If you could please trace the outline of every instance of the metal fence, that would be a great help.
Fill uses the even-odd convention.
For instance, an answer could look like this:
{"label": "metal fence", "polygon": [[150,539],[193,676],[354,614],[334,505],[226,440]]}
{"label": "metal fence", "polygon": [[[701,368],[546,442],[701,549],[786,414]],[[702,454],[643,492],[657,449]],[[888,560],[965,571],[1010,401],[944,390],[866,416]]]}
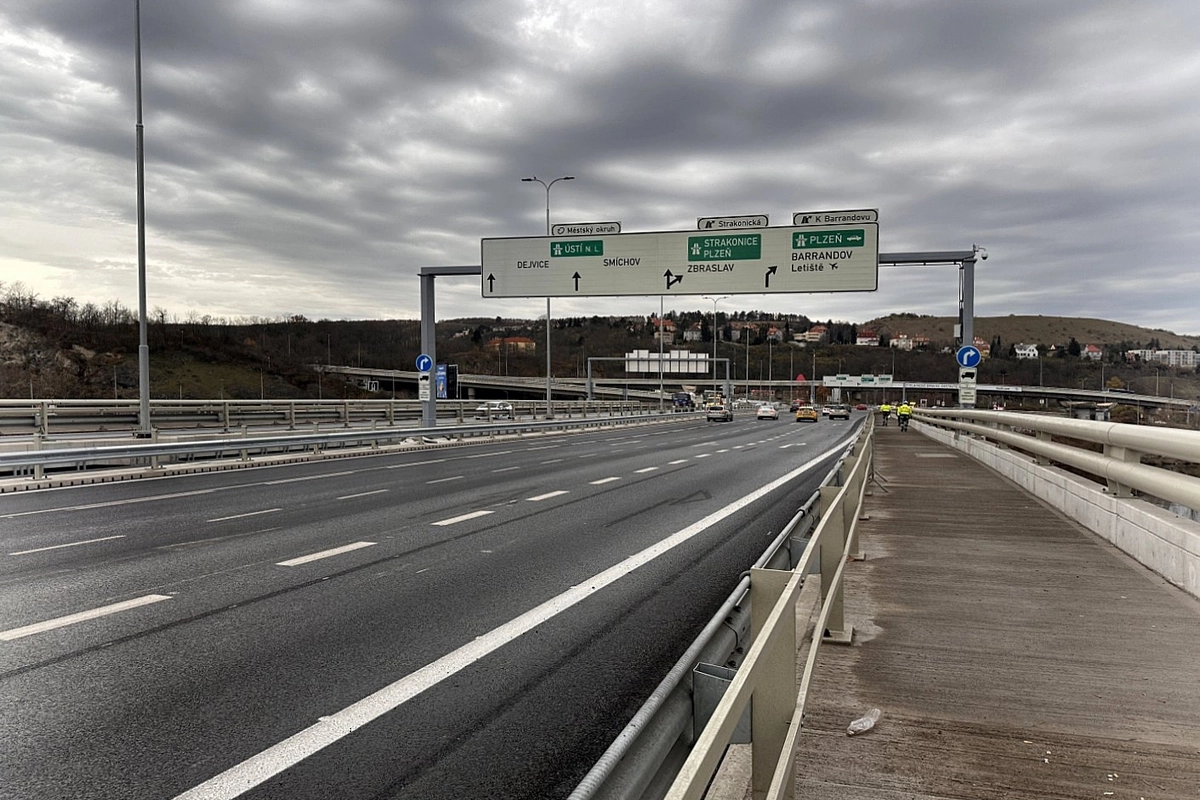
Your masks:
{"label": "metal fence", "polygon": [[[339,425],[347,427],[374,423],[392,425],[418,422],[422,417],[422,402],[415,400],[354,399],[310,400],[152,400],[150,404],[150,425],[156,429],[216,428],[226,431],[243,427],[274,427],[292,430],[311,425]],[[103,400],[47,399],[43,400],[0,400],[0,432],[7,434],[50,434],[92,431],[135,431],[138,427],[139,402],[135,400]],[[643,402],[609,400],[605,401],[554,401],[553,412],[567,416],[627,413],[647,408]],[[438,418],[458,422],[471,419],[482,400],[442,400],[437,402]],[[516,415],[527,417],[546,417],[547,408],[544,400],[511,400]]]}
{"label": "metal fence", "polygon": [[[745,575],[700,634],[572,794],[568,800],[619,800],[702,797],[729,742],[752,740],[755,798],[772,785],[789,786],[799,724],[818,645],[823,641],[849,641],[851,631],[844,621],[841,580],[842,568],[850,554],[858,551],[854,528],[869,473],[872,427],[865,424],[846,452],[763,555]],[[798,696],[796,677],[796,605],[806,574],[820,574],[823,605],[817,629],[826,634],[815,638]],[[751,695],[755,700],[748,716]]]}

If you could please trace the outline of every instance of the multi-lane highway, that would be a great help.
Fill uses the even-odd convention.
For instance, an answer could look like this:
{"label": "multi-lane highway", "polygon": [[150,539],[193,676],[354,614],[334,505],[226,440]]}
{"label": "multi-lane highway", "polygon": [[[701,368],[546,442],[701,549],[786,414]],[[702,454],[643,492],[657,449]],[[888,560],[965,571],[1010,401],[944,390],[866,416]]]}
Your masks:
{"label": "multi-lane highway", "polygon": [[750,565],[818,483],[858,422],[791,423],[739,418],[731,423],[682,422],[617,431],[524,438],[453,448],[8,495],[0,503],[0,798],[464,798],[553,798],[567,795]]}

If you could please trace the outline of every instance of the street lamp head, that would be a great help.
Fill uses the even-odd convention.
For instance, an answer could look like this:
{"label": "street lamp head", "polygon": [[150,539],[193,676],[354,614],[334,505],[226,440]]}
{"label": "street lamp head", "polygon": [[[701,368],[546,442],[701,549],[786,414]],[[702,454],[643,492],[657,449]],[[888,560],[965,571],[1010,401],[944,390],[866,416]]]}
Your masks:
{"label": "street lamp head", "polygon": [[531,182],[539,180],[535,177],[526,177],[521,179],[522,182]]}

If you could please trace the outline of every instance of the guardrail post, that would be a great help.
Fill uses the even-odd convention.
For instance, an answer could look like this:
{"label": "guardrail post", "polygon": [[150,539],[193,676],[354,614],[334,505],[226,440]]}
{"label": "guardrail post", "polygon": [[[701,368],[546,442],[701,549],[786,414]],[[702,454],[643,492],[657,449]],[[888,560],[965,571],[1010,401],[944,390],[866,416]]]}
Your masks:
{"label": "guardrail post", "polygon": [[821,518],[826,528],[821,532],[820,549],[820,565],[822,602],[830,607],[826,629],[822,635],[823,641],[846,644],[851,642],[852,628],[845,624],[844,617],[843,591],[840,584],[830,597],[830,587],[840,564],[846,541],[846,527],[842,511],[835,507],[838,494],[843,491],[842,487],[826,486],[820,488]]}
{"label": "guardrail post", "polygon": [[230,428],[230,405],[228,401],[221,402],[221,415],[223,432],[229,432]]}
{"label": "guardrail post", "polygon": [[288,430],[295,430],[296,424],[296,413],[295,402],[289,402],[288,407]]}
{"label": "guardrail post", "polygon": [[[1105,456],[1125,463],[1136,463],[1140,462],[1142,454],[1127,448],[1105,444],[1104,449]],[[1107,491],[1114,496],[1127,498],[1132,496],[1132,491],[1129,487],[1110,478],[1106,478]]]}
{"label": "guardrail post", "polygon": [[390,427],[395,425],[395,402],[394,400],[388,404],[387,411],[387,418],[388,426]]}
{"label": "guardrail post", "polygon": [[344,400],[341,407],[342,420],[344,428],[350,428],[350,417],[348,401]]}
{"label": "guardrail post", "polygon": [[[760,676],[751,700],[752,778],[753,797],[765,797],[788,731],[789,723],[795,707],[797,694],[796,663],[795,606],[780,622],[783,628],[774,648],[764,655]],[[750,595],[753,639],[761,634],[763,626],[793,576],[793,572],[756,568],[751,569]]]}
{"label": "guardrail post", "polygon": [[849,550],[849,560],[864,560],[865,556],[859,548],[857,530],[854,524],[858,513],[860,491],[862,476],[856,474],[856,468],[861,456],[856,455],[845,458],[844,467],[847,478],[845,500],[841,506],[843,530],[849,532],[852,541]]}

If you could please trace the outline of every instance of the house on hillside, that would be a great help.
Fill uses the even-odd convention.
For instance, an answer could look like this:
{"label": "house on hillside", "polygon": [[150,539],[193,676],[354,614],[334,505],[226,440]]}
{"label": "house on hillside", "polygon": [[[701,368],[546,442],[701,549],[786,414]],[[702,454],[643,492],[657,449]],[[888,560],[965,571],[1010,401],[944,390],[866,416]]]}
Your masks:
{"label": "house on hillside", "polygon": [[827,325],[814,325],[807,331],[801,334],[796,334],[796,341],[803,341],[807,343],[818,343],[826,340],[828,333]]}
{"label": "house on hillside", "polygon": [[1016,344],[1014,347],[1014,353],[1017,359],[1036,359],[1040,357],[1037,344]]}
{"label": "house on hillside", "polygon": [[879,346],[879,337],[877,333],[870,329],[863,329],[857,333],[855,344],[858,346]]}
{"label": "house on hillside", "polygon": [[515,353],[535,352],[537,345],[535,341],[529,337],[517,336],[512,337],[494,338],[488,341],[485,345],[485,349],[489,352],[498,352],[503,348],[506,352]]}
{"label": "house on hillside", "polygon": [[[675,340],[676,330],[676,326],[673,321],[664,317],[661,321],[661,337],[664,344],[673,344]],[[653,338],[657,342],[660,336],[660,331],[659,318],[656,316],[651,316],[649,324],[653,326]]]}
{"label": "house on hillside", "polygon": [[973,337],[973,344],[980,353],[983,358],[987,358],[991,356],[990,349],[990,342],[979,337]]}
{"label": "house on hillside", "polygon": [[1094,361],[1100,361],[1103,356],[1103,349],[1097,345],[1093,344],[1085,344],[1081,350],[1080,355],[1082,359]]}
{"label": "house on hillside", "polygon": [[702,322],[695,322],[683,332],[683,340],[686,342],[699,342],[703,340],[702,329]]}
{"label": "house on hillside", "polygon": [[889,342],[889,346],[898,350],[907,351],[913,350],[915,346],[914,340],[906,334],[902,333],[891,338]]}

